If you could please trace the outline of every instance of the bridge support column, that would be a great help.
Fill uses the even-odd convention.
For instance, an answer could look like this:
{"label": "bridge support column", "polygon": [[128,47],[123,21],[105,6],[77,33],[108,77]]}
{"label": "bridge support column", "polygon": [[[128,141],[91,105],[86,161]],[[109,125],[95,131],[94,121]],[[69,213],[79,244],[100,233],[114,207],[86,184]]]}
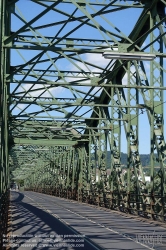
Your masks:
{"label": "bridge support column", "polygon": [[0,63],[0,101],[0,247],[2,250],[2,242],[3,234],[6,235],[7,233],[8,216],[9,200],[9,189],[10,185],[9,180],[9,169],[8,150],[12,145],[12,141],[8,135],[8,105],[9,85],[6,81],[6,74],[9,73],[10,67],[10,55],[8,50],[3,47],[4,36],[10,35],[10,18],[11,14],[10,9],[7,5],[5,0],[1,0],[0,3]]}

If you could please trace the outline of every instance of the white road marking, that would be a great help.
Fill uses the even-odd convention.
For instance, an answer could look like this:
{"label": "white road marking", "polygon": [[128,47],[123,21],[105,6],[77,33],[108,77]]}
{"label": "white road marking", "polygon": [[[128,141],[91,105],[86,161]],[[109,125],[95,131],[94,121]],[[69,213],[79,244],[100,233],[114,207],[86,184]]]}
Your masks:
{"label": "white road marking", "polygon": [[[103,227],[108,230],[123,237],[124,238],[128,239],[148,249],[153,250],[155,249],[153,248],[152,248],[142,243],[138,242],[131,238],[127,236],[126,236],[123,234],[110,228],[106,227],[103,225],[85,217],[75,212],[71,211],[71,210],[66,208],[61,205],[57,205],[57,203],[52,201],[50,201],[60,207],[64,207],[62,208],[84,219],[90,221],[90,222],[99,226]],[[46,209],[41,205],[42,208],[46,211],[48,210]],[[61,221],[60,217],[57,216],[56,218],[60,220]],[[65,224],[69,225],[71,224],[68,224],[63,220]],[[26,195],[24,196],[27,196],[29,199],[34,200],[32,199]],[[39,206],[40,206],[40,204],[36,202]],[[55,216],[55,214],[51,214],[53,215]],[[44,200],[43,197],[42,199]],[[73,230],[74,232],[74,229]]]}

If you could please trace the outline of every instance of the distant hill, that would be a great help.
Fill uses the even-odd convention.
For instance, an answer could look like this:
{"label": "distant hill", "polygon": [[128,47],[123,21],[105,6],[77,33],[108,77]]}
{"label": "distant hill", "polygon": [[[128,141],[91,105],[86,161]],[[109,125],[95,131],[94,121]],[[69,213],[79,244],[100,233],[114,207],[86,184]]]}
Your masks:
{"label": "distant hill", "polygon": [[[150,165],[150,154],[140,154],[140,155],[142,166],[146,166]],[[127,165],[127,154],[122,152],[121,153],[121,164],[123,165]],[[111,160],[111,152],[109,151],[107,151],[107,162],[110,162]]]}

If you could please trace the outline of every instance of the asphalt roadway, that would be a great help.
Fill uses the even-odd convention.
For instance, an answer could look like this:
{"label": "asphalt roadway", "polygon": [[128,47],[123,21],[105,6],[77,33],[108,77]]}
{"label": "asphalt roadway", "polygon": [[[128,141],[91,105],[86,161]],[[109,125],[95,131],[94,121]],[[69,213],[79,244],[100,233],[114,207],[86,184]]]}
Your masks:
{"label": "asphalt roadway", "polygon": [[4,240],[4,244],[9,245],[11,250],[38,250],[36,249],[51,250],[55,249],[64,250],[70,250],[74,249],[83,250],[97,250],[101,249],[120,250],[142,250],[147,249],[166,250],[166,227],[151,221],[143,220],[134,216],[130,216],[114,211],[96,207],[74,201],[39,193],[27,191],[23,192],[11,191],[11,212],[12,216],[11,235]]}

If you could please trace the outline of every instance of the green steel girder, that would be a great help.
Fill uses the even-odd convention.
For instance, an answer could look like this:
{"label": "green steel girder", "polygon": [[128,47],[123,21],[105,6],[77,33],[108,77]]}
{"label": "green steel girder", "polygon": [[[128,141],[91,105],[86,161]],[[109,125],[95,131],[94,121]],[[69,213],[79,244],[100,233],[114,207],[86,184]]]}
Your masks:
{"label": "green steel girder", "polygon": [[[149,31],[150,27],[150,18],[148,13],[150,8],[149,9],[149,5],[143,12],[135,26],[133,30],[129,36],[128,41],[124,39],[122,42],[123,43],[127,43],[129,44],[126,52],[131,50],[132,52],[133,46],[137,48],[136,49],[141,51],[140,47],[139,46],[144,42],[147,35],[149,35],[145,32]],[[115,84],[119,84],[120,85],[124,76],[126,72],[124,65],[125,67],[127,62],[125,62],[125,64],[118,60],[113,68],[109,74],[108,76],[107,73],[105,79],[109,79],[107,81],[115,82]],[[109,98],[105,91],[104,90],[102,94],[101,92],[100,103],[109,103],[111,96]],[[143,34],[146,34],[141,41],[137,39]],[[151,9],[156,2],[157,4],[157,1],[152,1],[151,5]],[[108,87],[107,92],[111,93],[111,88],[109,88]],[[92,115],[92,117],[95,117],[96,115],[95,111]],[[137,43],[138,40],[138,45]],[[93,118],[92,121],[93,123]],[[132,40],[132,44],[131,42]]]}
{"label": "green steel girder", "polygon": [[[56,145],[60,145],[58,146],[65,145],[69,145],[74,146],[72,145],[77,145],[78,143],[77,141],[63,140],[59,139],[51,140],[47,140],[37,139],[35,140],[23,138],[14,138],[14,143],[17,144],[23,144],[38,145],[49,145],[47,146]],[[85,140],[81,140],[80,143],[83,142],[84,144]]]}
{"label": "green steel girder", "polygon": [[4,36],[8,36],[10,33],[11,16],[7,15],[6,2],[4,1],[0,1],[0,65],[1,63],[0,72],[0,126],[1,124],[0,131],[0,248],[3,248],[3,235],[7,235],[8,229],[7,230],[8,222],[9,200],[9,147],[8,142],[9,138],[8,121],[8,116],[9,106],[7,105],[9,92],[9,87],[5,80],[5,75],[10,73],[10,51],[5,50],[2,45]]}

